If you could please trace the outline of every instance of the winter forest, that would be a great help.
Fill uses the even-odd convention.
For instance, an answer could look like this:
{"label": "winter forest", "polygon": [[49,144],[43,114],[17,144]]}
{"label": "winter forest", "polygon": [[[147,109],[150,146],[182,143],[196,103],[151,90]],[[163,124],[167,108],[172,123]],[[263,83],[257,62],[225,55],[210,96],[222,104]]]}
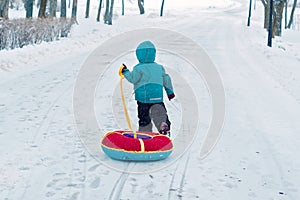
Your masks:
{"label": "winter forest", "polygon": [[[56,0],[40,0],[36,1],[32,0],[0,0],[0,28],[1,32],[0,39],[0,50],[7,49],[21,48],[25,45],[32,44],[38,44],[44,41],[52,41],[56,40],[60,37],[67,37],[73,24],[76,24],[77,10],[77,0],[72,1],[62,0],[60,2]],[[297,0],[260,0],[264,7],[264,28],[268,30],[272,27],[272,37],[281,36],[282,28],[289,29],[293,26],[295,19],[295,11],[297,7]],[[113,17],[114,0],[100,0],[98,6],[96,19],[98,22],[103,21],[104,24],[112,25]],[[23,8],[26,12],[26,16],[23,18],[11,19],[9,16],[10,10],[19,10]],[[139,9],[140,14],[143,15],[145,11],[144,4],[144,0],[137,0],[136,5]],[[90,18],[90,0],[87,0],[85,6],[85,17]],[[252,3],[257,4],[256,0],[250,0],[249,14],[248,19],[248,26],[250,23],[251,11]],[[160,16],[163,16],[164,0],[162,0],[160,7]],[[122,0],[122,15],[125,15],[125,2]],[[70,9],[71,16],[67,16],[67,9]],[[101,19],[101,10],[104,9],[103,19]],[[299,27],[299,15],[296,15],[297,22]],[[272,19],[270,22],[270,9],[272,12]],[[35,17],[32,10],[37,10]]]}
{"label": "winter forest", "polygon": [[[299,157],[300,147],[300,2],[296,0],[0,0],[0,200],[33,200],[37,199],[54,200],[211,200],[300,200],[300,161]],[[130,81],[130,73],[143,62],[152,64],[164,78],[162,82],[173,86],[171,94],[165,90],[153,99],[163,100],[164,106],[161,113],[168,116],[169,123],[164,124],[166,136],[160,131],[159,122],[147,123],[153,132],[139,135],[139,113],[135,87]],[[119,137],[121,132],[128,142],[113,143],[106,136]],[[115,159],[108,154],[116,156],[134,154],[138,160]],[[152,70],[144,68],[143,74],[152,74]],[[135,148],[131,153],[126,147]],[[153,141],[153,137],[165,139]],[[114,148],[124,145],[122,150]],[[142,43],[147,48],[139,48]],[[160,148],[159,144],[167,144]]]}

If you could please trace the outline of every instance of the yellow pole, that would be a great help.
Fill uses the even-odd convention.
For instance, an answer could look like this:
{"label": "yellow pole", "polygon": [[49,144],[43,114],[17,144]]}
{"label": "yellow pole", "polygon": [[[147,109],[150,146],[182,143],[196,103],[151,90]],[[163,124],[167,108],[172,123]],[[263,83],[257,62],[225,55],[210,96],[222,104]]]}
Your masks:
{"label": "yellow pole", "polygon": [[128,124],[129,129],[133,132],[135,140],[137,137],[137,135],[135,131],[133,131],[130,119],[128,113],[126,104],[125,99],[123,88],[123,81],[124,77],[122,73],[122,70],[123,66],[121,66],[119,71],[120,81],[120,88],[122,100],[124,110],[125,114],[126,120]]}

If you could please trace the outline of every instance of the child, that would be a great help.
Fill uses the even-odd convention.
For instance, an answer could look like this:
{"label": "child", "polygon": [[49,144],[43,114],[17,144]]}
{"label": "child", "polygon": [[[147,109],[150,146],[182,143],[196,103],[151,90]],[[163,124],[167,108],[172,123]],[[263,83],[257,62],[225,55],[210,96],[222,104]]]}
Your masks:
{"label": "child", "polygon": [[163,66],[154,62],[156,55],[156,51],[155,47],[153,43],[149,41],[145,41],[138,45],[136,51],[136,55],[139,62],[133,69],[131,73],[124,64],[121,68],[122,73],[126,79],[130,82],[134,84],[135,98],[137,102],[138,107],[139,131],[147,131],[152,132],[152,121],[160,133],[166,135],[170,135],[170,128],[171,122],[169,121],[166,108],[163,102],[163,88],[164,88],[168,96],[169,101],[175,97],[170,76],[166,73]]}

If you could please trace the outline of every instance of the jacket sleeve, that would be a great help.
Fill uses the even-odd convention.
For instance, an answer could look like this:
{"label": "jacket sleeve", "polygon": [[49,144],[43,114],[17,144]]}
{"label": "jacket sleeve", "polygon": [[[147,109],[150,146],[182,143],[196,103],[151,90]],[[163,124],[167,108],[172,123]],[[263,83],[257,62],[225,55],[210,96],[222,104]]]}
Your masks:
{"label": "jacket sleeve", "polygon": [[131,83],[135,84],[136,83],[141,79],[142,75],[140,71],[135,68],[134,68],[132,72],[130,72],[127,68],[123,73],[124,77]]}
{"label": "jacket sleeve", "polygon": [[165,90],[167,94],[167,95],[174,94],[172,83],[170,76],[166,73],[164,67],[163,69],[163,85]]}

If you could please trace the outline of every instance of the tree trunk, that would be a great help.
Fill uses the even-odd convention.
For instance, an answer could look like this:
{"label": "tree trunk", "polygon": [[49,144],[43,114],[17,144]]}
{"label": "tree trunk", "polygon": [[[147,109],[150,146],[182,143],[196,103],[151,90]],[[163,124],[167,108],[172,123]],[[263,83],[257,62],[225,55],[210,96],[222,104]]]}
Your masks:
{"label": "tree trunk", "polygon": [[0,0],[0,18],[3,18],[8,19],[9,4],[9,0]]}
{"label": "tree trunk", "polygon": [[67,28],[63,25],[66,23],[66,12],[67,8],[66,10],[67,5],[66,4],[66,0],[61,0],[61,4],[60,19],[62,25],[61,28],[61,37],[67,37],[68,35],[68,30],[65,29]]}
{"label": "tree trunk", "polygon": [[290,29],[292,25],[294,16],[294,14],[297,4],[297,0],[294,0],[294,1],[291,13],[289,22],[287,26],[287,28],[289,28]]}
{"label": "tree trunk", "polygon": [[114,1],[115,0],[111,0],[110,10],[110,14],[111,24],[112,24],[113,13]]}
{"label": "tree trunk", "polygon": [[285,30],[287,27],[287,19],[288,5],[288,0],[285,0]]}
{"label": "tree trunk", "polygon": [[87,0],[86,7],[86,9],[85,18],[89,18],[90,2],[90,0]]}
{"label": "tree trunk", "polygon": [[76,20],[77,14],[77,0],[73,0],[72,13],[71,18],[75,20]]}
{"label": "tree trunk", "polygon": [[56,17],[57,2],[57,0],[50,0],[50,16],[52,17]]}
{"label": "tree trunk", "polygon": [[273,27],[274,27],[273,31],[275,31],[272,33],[276,35],[274,36],[281,36],[282,34],[282,20],[284,4],[284,0],[275,0],[274,3],[274,14],[273,12],[274,16]]}
{"label": "tree trunk", "polygon": [[145,13],[144,6],[144,0],[138,0],[138,5],[140,12],[140,14],[144,14]]}
{"label": "tree trunk", "polygon": [[[273,28],[272,32],[273,38],[276,34],[276,36],[281,36],[282,28],[282,17],[283,13],[284,3],[285,0],[272,0],[273,2],[273,11],[272,28]],[[264,28],[269,29],[269,25],[270,9],[270,0],[262,0],[262,2],[264,6],[265,13],[264,20]]]}
{"label": "tree trunk", "polygon": [[61,0],[61,8],[60,17],[62,18],[66,18],[66,9],[67,11],[66,6],[66,0]]}
{"label": "tree trunk", "polygon": [[41,1],[38,17],[41,18],[45,18],[45,14],[46,10],[47,0],[41,0]]}
{"label": "tree trunk", "polygon": [[25,5],[26,7],[26,18],[32,18],[33,12],[33,0],[27,0]]}
{"label": "tree trunk", "polygon": [[124,16],[124,0],[122,0],[122,16]]}
{"label": "tree trunk", "polygon": [[164,2],[164,0],[162,0],[161,11],[160,12],[160,16],[163,16]]}
{"label": "tree trunk", "polygon": [[113,11],[114,0],[106,0],[106,8],[104,18],[104,22],[105,24],[112,25],[112,21]]}
{"label": "tree trunk", "polygon": [[99,22],[100,20],[101,11],[102,5],[102,0],[100,0],[98,9],[97,18],[96,20]]}
{"label": "tree trunk", "polygon": [[106,25],[108,23],[109,19],[109,4],[110,0],[106,0],[105,7],[104,22]]}
{"label": "tree trunk", "polygon": [[264,28],[267,29],[269,28],[269,24],[270,8],[270,0],[261,0],[263,4],[264,8]]}

